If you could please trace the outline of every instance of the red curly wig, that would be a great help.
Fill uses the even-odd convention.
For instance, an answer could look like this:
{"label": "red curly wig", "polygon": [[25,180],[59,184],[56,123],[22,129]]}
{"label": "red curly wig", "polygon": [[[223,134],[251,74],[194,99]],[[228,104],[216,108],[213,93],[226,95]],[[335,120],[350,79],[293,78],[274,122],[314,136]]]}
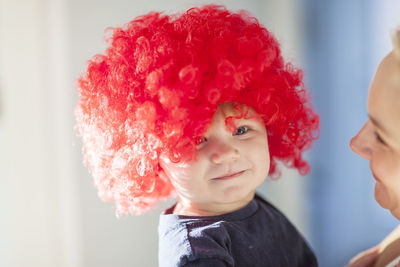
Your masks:
{"label": "red curly wig", "polygon": [[169,15],[154,12],[136,18],[121,28],[114,28],[105,53],[96,55],[89,61],[86,73],[78,79],[80,99],[75,112],[79,134],[82,139],[84,160],[93,177],[101,199],[115,202],[117,214],[141,214],[169,195],[175,190],[167,178],[160,176],[159,155],[166,152],[172,161],[178,162],[184,157],[194,158],[196,153],[196,141],[208,128],[219,103],[225,102],[240,103],[252,107],[264,120],[268,133],[271,160],[270,175],[279,175],[276,165],[281,160],[286,166],[297,168],[302,175],[308,173],[309,165],[302,157],[302,152],[310,147],[318,134],[319,118],[313,110],[302,80],[302,71],[283,61],[278,43],[271,33],[245,11],[234,13],[221,6],[208,5],[200,8],[193,8],[181,14]]}

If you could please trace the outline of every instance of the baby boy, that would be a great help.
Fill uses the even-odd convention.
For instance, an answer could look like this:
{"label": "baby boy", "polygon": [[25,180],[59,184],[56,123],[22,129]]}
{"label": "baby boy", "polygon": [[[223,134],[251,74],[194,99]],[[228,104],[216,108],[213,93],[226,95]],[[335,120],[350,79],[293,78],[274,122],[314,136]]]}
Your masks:
{"label": "baby boy", "polygon": [[82,141],[85,163],[90,170],[101,198],[106,201],[114,201],[118,214],[141,214],[172,194],[178,196],[178,202],[160,216],[159,233],[159,266],[317,266],[315,256],[303,238],[282,213],[254,192],[268,175],[279,177],[278,160],[305,175],[310,167],[301,154],[310,147],[318,132],[318,116],[314,113],[302,82],[302,72],[283,60],[278,43],[271,33],[245,11],[232,12],[221,6],[208,5],[200,8],[193,8],[181,14],[167,15],[155,12],[136,18],[121,28],[114,28],[106,53],[97,55],[89,62],[86,73],[79,80],[80,101],[76,109],[76,117]]}

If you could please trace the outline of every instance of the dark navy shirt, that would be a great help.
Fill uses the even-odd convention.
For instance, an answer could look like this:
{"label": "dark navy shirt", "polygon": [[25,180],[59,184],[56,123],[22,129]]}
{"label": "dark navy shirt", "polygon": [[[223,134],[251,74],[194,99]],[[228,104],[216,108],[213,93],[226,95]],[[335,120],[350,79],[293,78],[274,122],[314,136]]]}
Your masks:
{"label": "dark navy shirt", "polygon": [[296,229],[281,212],[257,195],[246,207],[231,213],[215,216],[184,216],[172,214],[173,208],[168,209],[160,216],[159,231],[159,267],[186,266],[202,266],[206,267],[231,266],[242,267],[271,266],[275,267],[284,266],[294,267],[299,266],[305,266],[309,267],[318,266],[315,256],[303,238]]}

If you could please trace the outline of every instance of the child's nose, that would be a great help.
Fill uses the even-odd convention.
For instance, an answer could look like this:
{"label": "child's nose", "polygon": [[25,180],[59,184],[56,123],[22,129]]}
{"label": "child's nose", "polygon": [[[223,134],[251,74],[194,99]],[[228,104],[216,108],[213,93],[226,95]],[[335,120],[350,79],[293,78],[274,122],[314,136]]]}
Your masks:
{"label": "child's nose", "polygon": [[367,128],[367,124],[365,124],[362,129],[358,132],[358,134],[351,139],[350,143],[350,147],[354,153],[355,153],[368,160],[372,159],[371,158],[372,152],[370,145],[370,141],[368,137]]}
{"label": "child's nose", "polygon": [[239,157],[239,150],[234,147],[228,144],[220,144],[215,150],[213,154],[211,156],[211,160],[216,164],[220,164],[228,162],[237,160]]}

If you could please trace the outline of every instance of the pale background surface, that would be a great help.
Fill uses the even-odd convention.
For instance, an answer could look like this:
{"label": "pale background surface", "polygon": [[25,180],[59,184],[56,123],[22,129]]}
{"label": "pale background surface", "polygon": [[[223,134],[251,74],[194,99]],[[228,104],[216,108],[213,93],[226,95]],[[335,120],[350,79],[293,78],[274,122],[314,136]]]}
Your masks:
{"label": "pale background surface", "polygon": [[[77,100],[75,80],[85,68],[86,61],[96,53],[102,52],[106,46],[103,37],[104,28],[111,26],[120,26],[138,15],[154,10],[172,12],[207,3],[224,3],[230,10],[247,9],[275,34],[282,45],[284,56],[299,66],[306,65],[305,38],[307,31],[304,17],[307,0],[264,1],[260,0],[247,1],[233,0],[220,1],[150,0],[145,1],[131,0],[80,0],[18,0],[0,0],[0,207],[2,212],[0,222],[0,266],[20,267],[25,266],[41,267],[54,266],[78,267],[135,266],[157,266],[157,233],[158,215],[169,203],[165,203],[152,212],[139,217],[125,217],[116,220],[112,204],[102,202],[98,199],[89,174],[82,164],[79,142],[73,132],[74,121],[73,110]],[[279,181],[269,181],[260,188],[260,192],[283,211],[311,243],[319,255],[324,255],[324,243],[340,242],[324,235],[325,228],[317,226],[312,219],[321,215],[309,199],[310,190],[309,177],[299,177],[295,171],[287,171]],[[380,49],[372,59],[380,58],[382,54],[390,49],[389,30],[393,25],[393,17],[381,15],[399,6],[395,0],[376,6],[376,21],[380,21],[373,30],[386,41],[375,45]],[[361,250],[362,244],[349,244],[354,251]],[[343,262],[349,253],[336,256]]]}

